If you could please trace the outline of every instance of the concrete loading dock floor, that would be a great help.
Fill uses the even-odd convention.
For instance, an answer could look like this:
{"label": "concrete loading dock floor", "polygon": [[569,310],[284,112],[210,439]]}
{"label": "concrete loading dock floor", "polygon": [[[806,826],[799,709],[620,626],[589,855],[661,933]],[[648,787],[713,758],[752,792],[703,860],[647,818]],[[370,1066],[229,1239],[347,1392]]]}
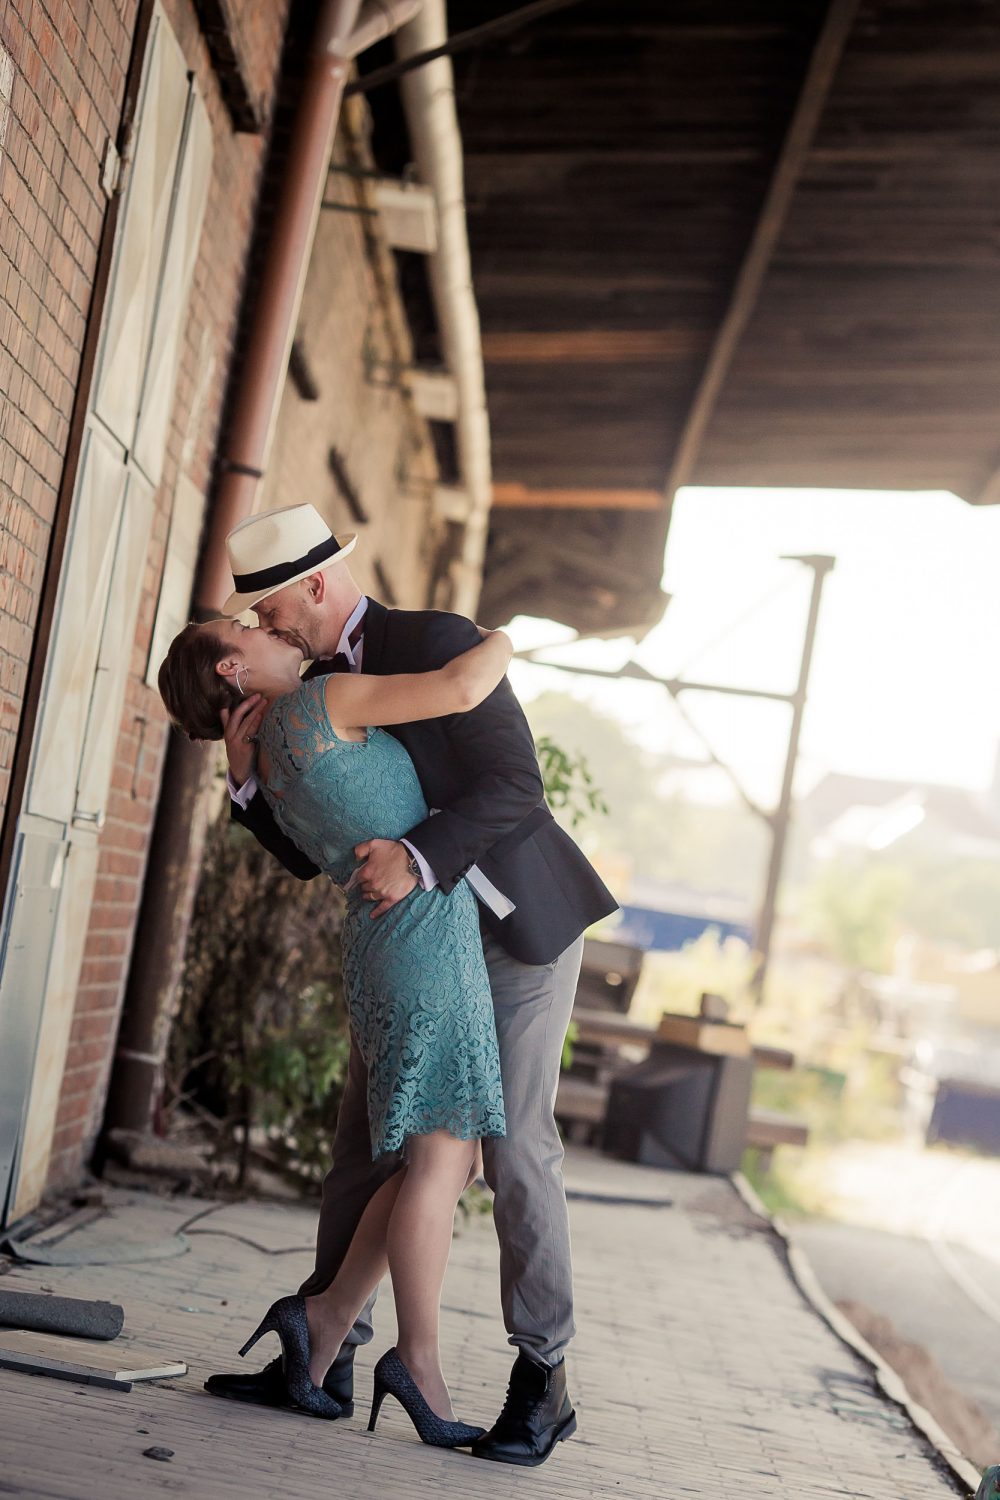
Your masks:
{"label": "concrete loading dock floor", "polygon": [[[127,1320],[114,1357],[125,1366],[129,1343],[190,1365],[188,1377],[122,1392],[0,1371],[0,1477],[4,1493],[69,1500],[134,1500],[135,1494],[183,1494],[197,1500],[251,1495],[260,1500],[329,1500],[329,1496],[434,1496],[632,1497],[854,1497],[858,1500],[924,1500],[970,1493],[899,1405],[885,1397],[868,1365],[829,1328],[792,1279],[781,1239],[747,1208],[730,1181],[626,1166],[574,1151],[569,1163],[580,1332],[569,1359],[581,1430],[539,1470],[515,1470],[420,1446],[402,1412],[389,1403],[374,1437],[365,1432],[372,1364],[394,1337],[391,1296],[385,1291],[377,1310],[375,1343],[357,1357],[356,1418],[331,1424],[214,1399],[201,1388],[209,1372],[240,1366],[235,1352],[273,1296],[295,1288],[310,1267],[314,1209],[254,1202],[219,1207],[190,1224],[187,1253],[143,1263],[12,1267],[6,1285],[123,1302]],[[443,1316],[445,1360],[457,1411],[468,1420],[489,1422],[501,1405],[511,1358],[498,1312],[496,1243],[491,1223],[485,1215],[469,1221],[455,1241]],[[109,1191],[109,1212],[78,1227],[59,1243],[66,1251],[119,1254],[123,1241],[161,1246],[207,1202],[118,1190]],[[142,1456],[149,1447],[172,1450],[167,1462]],[[278,1352],[272,1339],[255,1354]]]}

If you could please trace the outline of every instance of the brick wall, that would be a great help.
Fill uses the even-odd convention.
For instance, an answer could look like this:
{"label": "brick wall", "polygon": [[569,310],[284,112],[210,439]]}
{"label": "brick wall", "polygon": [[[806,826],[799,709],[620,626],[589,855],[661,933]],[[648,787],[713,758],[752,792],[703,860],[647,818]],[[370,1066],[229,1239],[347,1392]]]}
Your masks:
{"label": "brick wall", "polygon": [[9,80],[9,101],[0,103],[7,122],[0,157],[0,814],[6,805],[12,758],[23,702],[29,657],[75,391],[106,200],[99,185],[100,155],[105,141],[118,127],[132,19],[110,0],[95,0],[82,20],[69,0],[8,0],[0,12],[0,70]]}
{"label": "brick wall", "polygon": [[[65,451],[106,203],[99,181],[105,140],[117,134],[137,0],[95,0],[86,8],[53,0],[10,0],[0,15],[0,43],[13,62],[10,121],[0,159],[0,675],[0,815],[4,806]],[[54,1187],[77,1179],[101,1122],[168,739],[159,698],[144,681],[178,469],[207,492],[232,368],[239,357],[243,285],[259,263],[282,170],[271,170],[258,203],[265,140],[234,133],[191,0],[164,0],[164,10],[209,108],[214,144],[212,180],[188,313],[165,469],[160,486],[105,827],[100,836],[100,864],[58,1113],[49,1180]],[[394,282],[393,258],[363,215],[326,215],[303,313],[305,336],[322,379],[322,399],[308,410],[286,389],[267,504],[306,498],[301,482],[337,525],[370,532],[358,573],[367,583],[376,555],[405,604],[423,604],[433,535],[429,503],[435,468],[429,436],[398,389],[384,389],[367,379],[363,356],[366,345],[387,361],[408,356],[405,325]],[[237,14],[251,94],[271,100],[288,6],[285,0],[230,0]],[[367,529],[348,519],[324,458],[334,440],[343,450],[371,521]],[[275,127],[284,136],[298,86],[286,77]],[[359,152],[359,102],[351,109],[350,153]],[[323,298],[335,285],[341,308],[332,321]],[[297,25],[312,14],[306,0],[291,0]],[[0,109],[5,75],[0,57]]]}
{"label": "brick wall", "polygon": [[[94,0],[85,8],[58,0],[9,0],[0,13],[0,45],[14,66],[5,144],[0,155],[0,705],[0,814],[4,809],[72,409],[107,200],[99,183],[104,143],[117,134],[138,7],[134,0]],[[207,489],[236,326],[264,143],[260,137],[234,134],[194,11],[185,0],[166,0],[164,10],[205,97],[214,135],[213,176],[187,322],[165,471],[159,493],[107,818],[102,834],[99,873],[58,1117],[50,1179],[54,1184],[75,1176],[100,1117],[138,904],[167,731],[158,696],[143,684],[178,466],[182,462],[196,484]],[[238,7],[251,87],[268,98],[280,56],[285,4],[242,0]]]}
{"label": "brick wall", "polygon": [[[264,142],[259,138],[234,134],[192,9],[184,3],[169,3],[164,7],[189,65],[194,66],[209,111],[214,140],[213,173],[190,301],[165,468],[159,492],[121,732],[101,848],[97,886],[58,1113],[49,1181],[52,1187],[77,1177],[101,1121],[158,790],[167,731],[159,696],[143,683],[156,609],[174,487],[180,464],[203,492],[208,489],[234,344],[246,263],[253,234],[257,184]],[[244,0],[238,10],[252,81],[258,93],[270,96],[280,55],[285,5]]]}

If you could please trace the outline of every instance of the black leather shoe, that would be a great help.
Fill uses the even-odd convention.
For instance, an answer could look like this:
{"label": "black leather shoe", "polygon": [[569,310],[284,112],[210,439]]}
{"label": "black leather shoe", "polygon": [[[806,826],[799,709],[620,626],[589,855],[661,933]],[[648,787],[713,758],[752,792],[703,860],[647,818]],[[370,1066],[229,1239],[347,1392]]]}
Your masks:
{"label": "black leather shoe", "polygon": [[[258,1372],[252,1374],[225,1373],[209,1376],[203,1387],[213,1395],[267,1407],[292,1409],[285,1383],[281,1358],[279,1356]],[[323,1388],[342,1408],[342,1416],[349,1417],[354,1414],[353,1387],[353,1368],[356,1345],[345,1345],[324,1379]]]}
{"label": "black leather shoe", "polygon": [[493,1428],[472,1445],[471,1453],[479,1458],[521,1466],[537,1466],[548,1458],[556,1444],[572,1435],[577,1429],[576,1415],[567,1392],[565,1361],[551,1368],[535,1363],[522,1351],[513,1366],[504,1407]]}

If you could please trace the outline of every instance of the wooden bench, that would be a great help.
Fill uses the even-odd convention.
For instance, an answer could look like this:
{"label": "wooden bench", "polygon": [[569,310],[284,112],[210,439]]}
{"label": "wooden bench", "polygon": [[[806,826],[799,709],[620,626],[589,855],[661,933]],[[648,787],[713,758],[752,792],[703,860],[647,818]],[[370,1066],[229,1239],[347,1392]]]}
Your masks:
{"label": "wooden bench", "polygon": [[[609,1067],[593,1080],[563,1074],[560,1081],[555,1114],[565,1127],[570,1140],[579,1143],[593,1142],[605,1119],[613,1069]],[[580,1008],[574,1011],[573,1020],[579,1042],[610,1047],[635,1046],[647,1050],[658,1038],[658,1027],[633,1021],[615,1013]],[[753,1110],[748,1120],[746,1144],[758,1150],[758,1160],[763,1170],[769,1169],[775,1146],[785,1144],[803,1146],[808,1142],[809,1129],[805,1122],[773,1111]],[[795,1056],[789,1049],[760,1044],[751,1050],[755,1067],[788,1071],[794,1067]]]}
{"label": "wooden bench", "polygon": [[759,1165],[764,1172],[769,1169],[775,1147],[779,1145],[805,1146],[808,1142],[810,1127],[803,1121],[775,1111],[754,1110],[750,1114],[746,1137],[746,1146],[757,1149]]}
{"label": "wooden bench", "polygon": [[610,1086],[607,1082],[596,1082],[564,1075],[560,1080],[555,1111],[557,1117],[565,1126],[569,1140],[578,1144],[588,1144],[597,1134],[606,1116]]}

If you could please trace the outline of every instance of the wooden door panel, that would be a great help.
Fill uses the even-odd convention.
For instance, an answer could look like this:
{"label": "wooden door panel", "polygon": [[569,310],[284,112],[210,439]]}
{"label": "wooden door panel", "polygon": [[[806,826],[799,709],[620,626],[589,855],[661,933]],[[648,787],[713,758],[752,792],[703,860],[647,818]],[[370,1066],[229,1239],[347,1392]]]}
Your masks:
{"label": "wooden door panel", "polygon": [[38,1201],[45,1187],[80,972],[97,869],[98,849],[96,834],[89,832],[75,836],[69,847],[50,944],[42,1017],[31,1076],[13,1211],[14,1219],[29,1211]]}
{"label": "wooden door panel", "polygon": [[134,157],[129,173],[121,231],[112,272],[112,284],[101,347],[93,410],[129,449],[133,444],[139,400],[147,361],[189,90],[188,72],[181,50],[164,20],[157,19],[140,109]]}
{"label": "wooden door panel", "polygon": [[28,812],[67,824],[72,817],[113,562],[127,476],[122,449],[97,426],[87,433],[77,486],[72,524],[35,745],[26,804]]}
{"label": "wooden door panel", "polygon": [[147,686],[156,687],[158,671],[172,639],[188,621],[203,518],[204,498],[201,491],[185,473],[178,476],[171,518],[169,535],[146,674]]}
{"label": "wooden door panel", "polygon": [[192,87],[183,150],[155,314],[134,447],[134,460],[156,485],[161,476],[191,285],[199,248],[212,167],[212,133],[204,103]]}
{"label": "wooden door panel", "polygon": [[122,727],[122,714],[139,607],[145,580],[145,567],[153,510],[153,486],[133,470],[129,475],[121,516],[87,724],[84,737],[73,823],[103,821],[117,741]]}
{"label": "wooden door panel", "polygon": [[0,964],[0,1085],[0,1224],[5,1222],[7,1187],[13,1177],[21,1143],[26,1101],[26,1081],[31,1077],[48,968],[65,852],[60,829],[51,834],[31,830],[19,840],[15,860],[16,885],[5,932],[5,941]]}

